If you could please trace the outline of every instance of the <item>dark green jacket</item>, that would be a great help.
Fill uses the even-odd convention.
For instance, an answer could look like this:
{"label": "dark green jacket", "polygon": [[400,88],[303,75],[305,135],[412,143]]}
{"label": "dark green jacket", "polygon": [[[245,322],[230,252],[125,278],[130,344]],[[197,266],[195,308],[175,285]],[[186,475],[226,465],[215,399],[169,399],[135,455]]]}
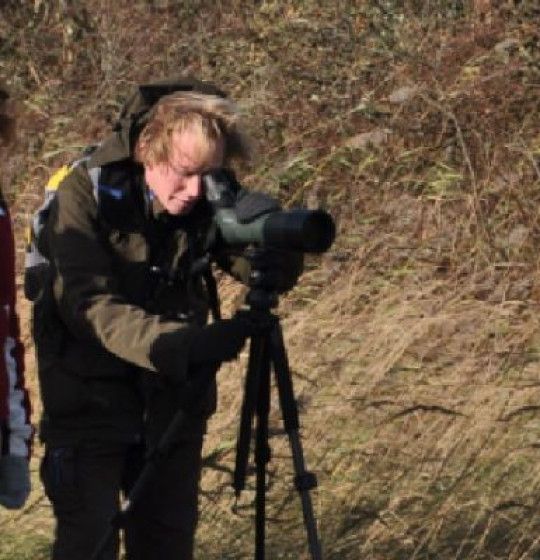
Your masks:
{"label": "dark green jacket", "polygon": [[[179,389],[155,369],[150,358],[153,346],[160,336],[175,333],[170,339],[178,358],[177,367],[187,372],[187,359],[194,325],[204,325],[208,315],[208,298],[201,275],[190,276],[191,265],[204,253],[211,217],[205,201],[201,201],[187,217],[173,217],[162,211],[156,202],[148,199],[142,167],[134,163],[122,134],[116,133],[101,145],[86,162],[79,164],[60,184],[41,242],[41,250],[51,261],[51,285],[34,305],[34,329],[40,385],[44,409],[41,427],[42,439],[54,445],[69,444],[88,439],[134,441],[141,436],[144,411],[156,392],[164,391],[170,395]],[[204,429],[204,419],[215,408],[215,387],[212,387],[202,417],[193,419],[193,429]],[[87,169],[100,168],[99,188],[96,193]]]}

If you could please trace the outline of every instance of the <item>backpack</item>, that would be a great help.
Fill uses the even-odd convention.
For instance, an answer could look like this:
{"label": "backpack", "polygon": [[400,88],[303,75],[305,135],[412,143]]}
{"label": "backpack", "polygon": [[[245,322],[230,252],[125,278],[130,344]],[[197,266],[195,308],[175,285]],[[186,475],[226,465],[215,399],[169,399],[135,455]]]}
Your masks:
{"label": "backpack", "polygon": [[[40,298],[45,288],[51,284],[50,261],[41,249],[41,236],[46,225],[57,190],[64,179],[75,167],[88,161],[99,145],[93,145],[86,148],[79,158],[55,171],[45,186],[43,202],[31,218],[27,227],[24,272],[24,294],[27,299],[34,302]],[[196,91],[207,94],[225,97],[225,93],[211,84],[194,79],[180,77],[139,85],[126,100],[113,127],[113,131],[131,138],[138,134],[147,121],[152,108],[161,97],[179,91]],[[211,272],[209,259],[203,263],[198,263],[198,271],[205,280],[210,298],[210,305],[215,319],[220,317],[216,282]],[[87,170],[93,185],[93,193],[99,208],[100,194],[99,179],[101,167],[94,167]]]}
{"label": "backpack", "polygon": [[[98,145],[85,148],[81,157],[69,164],[64,165],[54,172],[45,186],[43,202],[32,216],[26,230],[26,242],[24,268],[24,294],[27,299],[33,302],[37,301],[42,294],[44,286],[48,284],[50,264],[48,257],[42,251],[40,247],[41,235],[46,225],[52,204],[55,198],[58,187],[71,170],[80,164],[88,160]],[[93,173],[89,173],[94,187],[94,196],[97,200],[97,176]]]}

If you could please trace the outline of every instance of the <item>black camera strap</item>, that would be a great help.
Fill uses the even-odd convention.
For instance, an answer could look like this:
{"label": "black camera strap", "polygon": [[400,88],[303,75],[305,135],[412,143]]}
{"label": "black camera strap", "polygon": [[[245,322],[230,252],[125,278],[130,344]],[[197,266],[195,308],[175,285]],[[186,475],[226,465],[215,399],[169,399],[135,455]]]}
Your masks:
{"label": "black camera strap", "polygon": [[204,281],[206,286],[210,308],[214,321],[217,321],[221,319],[221,314],[219,297],[216,280],[214,275],[212,272],[210,252],[195,260],[191,266],[190,273],[193,276],[200,274]]}

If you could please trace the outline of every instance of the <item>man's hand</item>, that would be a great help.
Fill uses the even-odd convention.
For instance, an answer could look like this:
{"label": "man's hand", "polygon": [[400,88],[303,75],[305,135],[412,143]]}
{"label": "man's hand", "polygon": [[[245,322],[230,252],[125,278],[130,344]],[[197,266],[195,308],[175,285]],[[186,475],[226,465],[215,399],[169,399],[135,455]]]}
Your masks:
{"label": "man's hand", "polygon": [[189,362],[196,365],[208,363],[219,363],[235,359],[244,345],[246,340],[255,330],[255,326],[245,317],[239,314],[229,319],[224,319],[203,327],[198,330],[193,338],[189,352]]}
{"label": "man's hand", "polygon": [[24,505],[30,492],[30,486],[29,463],[25,457],[7,455],[0,457],[0,504],[9,509],[19,509]]}
{"label": "man's hand", "polygon": [[185,344],[182,348],[178,343],[178,336],[175,332],[163,335],[154,343],[150,358],[157,371],[167,376],[178,383],[185,383],[187,379],[186,362],[195,368],[207,365],[218,366],[223,362],[235,359],[245,343],[246,339],[261,329],[245,313],[238,313],[230,319],[224,319],[202,327],[190,327],[189,344]]}

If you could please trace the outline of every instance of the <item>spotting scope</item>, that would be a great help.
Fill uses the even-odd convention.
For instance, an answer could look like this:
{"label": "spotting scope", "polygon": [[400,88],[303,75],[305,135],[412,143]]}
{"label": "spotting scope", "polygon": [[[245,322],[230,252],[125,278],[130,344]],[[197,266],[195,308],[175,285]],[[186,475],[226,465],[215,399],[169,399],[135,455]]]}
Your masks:
{"label": "spotting scope", "polygon": [[305,208],[282,210],[274,199],[263,193],[246,191],[239,185],[231,171],[220,169],[206,174],[203,179],[206,198],[214,210],[214,218],[219,232],[225,243],[232,246],[244,246],[252,244],[257,246],[308,253],[323,253],[329,249],[335,239],[335,224],[330,214],[323,210],[310,210]]}

